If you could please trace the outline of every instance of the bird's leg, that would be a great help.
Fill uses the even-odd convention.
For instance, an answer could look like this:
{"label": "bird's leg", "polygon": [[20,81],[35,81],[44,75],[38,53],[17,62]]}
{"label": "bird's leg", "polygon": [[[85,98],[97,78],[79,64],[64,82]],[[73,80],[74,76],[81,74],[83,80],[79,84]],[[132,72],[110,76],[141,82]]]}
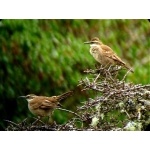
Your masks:
{"label": "bird's leg", "polygon": [[45,123],[41,121],[41,117],[39,115],[37,119],[36,117],[36,120],[31,124],[34,125],[38,122],[43,123],[41,124],[45,124]]}
{"label": "bird's leg", "polygon": [[[114,80],[116,80],[118,75],[118,71],[115,71],[114,78]],[[119,68],[119,67],[118,66],[118,68]]]}
{"label": "bird's leg", "polygon": [[46,123],[48,125],[52,124],[53,122],[52,116],[53,112],[50,112],[49,117],[48,115],[48,119]]}
{"label": "bird's leg", "polygon": [[[110,68],[113,66],[110,63],[108,63],[104,66],[104,69],[107,69],[109,67]],[[110,67],[109,66],[110,66]]]}
{"label": "bird's leg", "polygon": [[99,65],[97,64],[95,64],[95,68],[98,69],[99,69]]}

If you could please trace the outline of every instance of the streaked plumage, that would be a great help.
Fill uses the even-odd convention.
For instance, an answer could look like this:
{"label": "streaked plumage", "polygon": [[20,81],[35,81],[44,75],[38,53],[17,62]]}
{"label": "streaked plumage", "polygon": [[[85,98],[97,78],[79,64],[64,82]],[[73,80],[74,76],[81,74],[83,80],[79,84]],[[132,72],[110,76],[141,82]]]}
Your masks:
{"label": "streaked plumage", "polygon": [[99,38],[96,37],[94,38],[90,41],[86,42],[83,43],[88,44],[90,44],[90,53],[95,59],[97,61],[102,65],[105,66],[116,65],[120,65],[128,69],[133,72],[133,70],[129,67],[127,66],[125,62],[122,61],[112,49],[108,46],[103,44],[99,39]]}
{"label": "streaked plumage", "polygon": [[67,92],[61,95],[57,96],[48,97],[44,96],[37,96],[33,94],[31,94],[24,96],[20,96],[27,99],[28,103],[28,107],[31,112],[32,113],[37,116],[41,117],[50,116],[52,112],[58,105],[60,101],[66,98],[71,95],[72,95],[72,93],[74,92],[71,91]]}

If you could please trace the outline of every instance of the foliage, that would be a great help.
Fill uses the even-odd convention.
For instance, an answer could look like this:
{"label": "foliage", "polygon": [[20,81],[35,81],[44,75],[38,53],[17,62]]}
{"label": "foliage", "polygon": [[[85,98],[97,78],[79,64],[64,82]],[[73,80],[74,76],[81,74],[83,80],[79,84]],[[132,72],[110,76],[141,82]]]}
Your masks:
{"label": "foliage", "polygon": [[10,121],[10,126],[8,126],[7,130],[56,130],[54,131],[63,130],[84,130],[93,131],[97,130],[104,131],[111,131],[109,130],[121,131],[125,130],[130,131],[144,130],[150,123],[150,117],[149,119],[150,111],[150,85],[143,85],[139,84],[135,85],[133,83],[129,83],[125,82],[125,78],[129,72],[128,71],[120,81],[118,78],[118,74],[121,68],[115,67],[111,67],[107,69],[102,66],[93,70],[91,69],[86,71],[91,77],[88,76],[84,79],[79,82],[79,86],[82,86],[82,91],[86,90],[87,91],[92,90],[96,92],[96,98],[90,98],[77,108],[76,112],[60,108],[60,110],[65,111],[74,115],[72,118],[65,123],[61,125],[54,123],[49,125],[45,123],[40,124],[35,124],[35,122],[29,124],[27,121],[24,121],[19,124],[16,124]]}
{"label": "foliage", "polygon": [[[66,91],[75,89],[78,91],[73,98],[69,98],[68,100],[63,102],[64,107],[68,109],[75,110],[82,100],[83,101],[92,96],[92,92],[80,92],[80,87],[76,87],[80,79],[86,77],[83,72],[86,68],[90,68],[94,67],[95,63],[94,59],[90,55],[87,46],[82,43],[88,40],[95,36],[99,37],[105,43],[114,49],[118,55],[131,65],[134,69],[135,73],[128,76],[128,81],[131,81],[136,84],[145,84],[149,83],[150,65],[149,55],[147,55],[150,50],[150,40],[148,37],[150,36],[149,23],[147,20],[2,20],[0,23],[0,79],[0,95],[1,99],[0,110],[2,120],[0,123],[3,130],[6,125],[4,120],[11,120],[15,122],[19,122],[28,116],[32,116],[27,109],[27,103],[18,99],[18,96],[33,93],[39,95],[45,95],[49,96],[54,95],[58,95]],[[62,123],[66,122],[71,116],[55,111],[54,113],[54,117],[57,122]]]}

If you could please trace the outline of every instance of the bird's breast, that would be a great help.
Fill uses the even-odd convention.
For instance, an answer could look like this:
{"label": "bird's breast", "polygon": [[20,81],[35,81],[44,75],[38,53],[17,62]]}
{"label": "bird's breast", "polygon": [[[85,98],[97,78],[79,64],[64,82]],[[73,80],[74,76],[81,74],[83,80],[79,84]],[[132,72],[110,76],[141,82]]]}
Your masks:
{"label": "bird's breast", "polygon": [[101,61],[102,57],[101,52],[99,47],[91,47],[90,49],[90,53],[99,63]]}

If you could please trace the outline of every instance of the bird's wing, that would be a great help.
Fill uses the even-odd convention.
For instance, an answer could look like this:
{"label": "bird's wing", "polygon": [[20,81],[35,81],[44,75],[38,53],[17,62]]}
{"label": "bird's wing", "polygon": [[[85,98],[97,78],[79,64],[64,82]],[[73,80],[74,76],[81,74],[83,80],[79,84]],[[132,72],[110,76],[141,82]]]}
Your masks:
{"label": "bird's wing", "polygon": [[44,109],[51,109],[55,108],[58,104],[58,102],[56,98],[51,97],[43,99],[43,101],[40,107]]}
{"label": "bird's wing", "polygon": [[105,45],[101,45],[101,47],[103,51],[103,52],[107,58],[108,56],[109,58],[114,60],[115,61],[119,62],[124,65],[126,64],[115,54],[115,53],[109,46]]}
{"label": "bird's wing", "polygon": [[33,98],[35,99],[29,102],[30,104],[30,106],[31,104],[33,109],[37,109],[41,106],[41,102],[37,99],[39,98]]}
{"label": "bird's wing", "polygon": [[39,98],[35,98],[34,101],[29,102],[32,104],[32,108],[35,109],[41,108],[44,109],[52,109],[57,106],[58,103],[57,102],[55,99],[52,99],[44,97],[37,97]]}

